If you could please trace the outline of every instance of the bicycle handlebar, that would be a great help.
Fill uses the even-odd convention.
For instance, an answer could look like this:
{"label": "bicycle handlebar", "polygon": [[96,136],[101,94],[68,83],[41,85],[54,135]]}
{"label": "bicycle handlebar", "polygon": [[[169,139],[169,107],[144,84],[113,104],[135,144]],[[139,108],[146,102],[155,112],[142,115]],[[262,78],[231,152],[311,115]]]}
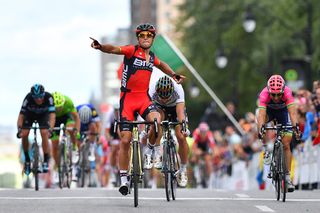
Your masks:
{"label": "bicycle handlebar", "polygon": [[263,131],[268,130],[277,130],[275,131],[287,129],[291,129],[294,127],[291,125],[279,125],[279,124],[275,126],[271,126],[265,127],[267,126],[262,126],[262,129]]}
{"label": "bicycle handlebar", "polygon": [[178,126],[176,125],[181,125],[182,127],[182,131],[185,132],[186,132],[186,121],[184,120],[181,122],[179,122],[175,121],[177,122],[167,121],[163,121],[161,122],[161,126],[168,127],[172,126],[173,127]]}
{"label": "bicycle handlebar", "polygon": [[72,127],[55,127],[51,129],[57,131],[64,130],[72,131],[75,129]]}
{"label": "bicycle handlebar", "polygon": [[43,129],[51,129],[47,126],[39,126],[35,125],[37,126],[23,127],[19,128],[17,133],[16,136],[19,140],[21,137],[21,130],[23,129],[27,129],[31,130],[32,128],[32,130]]}
{"label": "bicycle handlebar", "polygon": [[156,137],[158,136],[158,130],[157,119],[155,118],[153,122],[145,121],[119,121],[115,119],[114,122],[114,127],[113,131],[116,135],[117,130],[117,126],[120,124],[127,124],[131,125],[136,126],[140,124],[153,125],[155,126],[155,131],[154,129]]}

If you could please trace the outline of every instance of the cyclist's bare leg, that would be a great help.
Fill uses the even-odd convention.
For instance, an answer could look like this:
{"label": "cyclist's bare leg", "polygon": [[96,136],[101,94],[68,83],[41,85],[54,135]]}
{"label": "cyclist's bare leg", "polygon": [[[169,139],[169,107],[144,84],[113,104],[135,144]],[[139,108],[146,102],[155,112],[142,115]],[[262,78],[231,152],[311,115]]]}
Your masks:
{"label": "cyclist's bare leg", "polygon": [[189,149],[185,136],[181,133],[181,126],[177,126],[175,130],[176,135],[179,145],[179,155],[181,159],[181,163],[183,164],[187,164],[188,159],[188,155]]}
{"label": "cyclist's bare leg", "polygon": [[290,173],[291,169],[292,154],[290,149],[290,145],[292,137],[292,135],[287,134],[283,137],[282,141],[284,145],[284,151],[286,162],[286,166],[289,173]]}
{"label": "cyclist's bare leg", "polygon": [[200,154],[201,150],[198,148],[193,148],[191,159],[191,163],[195,165],[198,165],[199,161],[199,160],[201,153]]}
{"label": "cyclist's bare leg", "polygon": [[208,153],[204,155],[205,164],[206,166],[206,170],[208,177],[211,175],[212,171],[211,158],[212,160],[211,156],[212,155]]}
{"label": "cyclist's bare leg", "polygon": [[97,131],[97,127],[96,123],[92,122],[89,124],[89,141],[91,142],[95,142],[96,140],[96,135],[93,134],[99,133]]}
{"label": "cyclist's bare leg", "polygon": [[197,147],[195,147],[193,148],[192,157],[192,162],[194,163],[193,170],[194,176],[197,183],[197,185],[199,185],[201,180],[199,168],[199,161],[202,154],[202,150]]}
{"label": "cyclist's bare leg", "polygon": [[121,139],[120,145],[119,158],[119,164],[120,170],[126,170],[128,169],[129,161],[129,155],[130,143],[132,135],[132,132],[130,131],[121,131],[120,135]]}
{"label": "cyclist's bare leg", "polygon": [[[76,135],[72,130],[69,130],[67,131],[70,136],[70,137],[72,144],[77,145],[78,149],[80,145],[80,142],[77,140]],[[75,127],[75,123],[68,123],[67,126],[67,128],[73,128]]]}
{"label": "cyclist's bare leg", "polygon": [[158,136],[156,139],[154,131],[155,126],[151,125],[149,135],[149,140],[150,144],[154,145],[160,145],[160,141],[162,134],[162,129],[160,127],[161,118],[160,117],[160,113],[158,112],[151,112],[147,115],[147,119],[149,122],[153,122],[155,118],[157,119],[158,129]]}
{"label": "cyclist's bare leg", "polygon": [[59,147],[59,141],[57,140],[52,140],[52,155],[55,163],[55,167],[57,168],[59,161],[59,149],[58,151]]}
{"label": "cyclist's bare leg", "polygon": [[115,168],[119,166],[117,164],[118,160],[117,162],[117,158],[119,155],[119,144],[112,144],[111,147],[110,159],[110,163],[111,167]]}
{"label": "cyclist's bare leg", "polygon": [[48,132],[48,130],[46,129],[41,129],[40,132],[42,139],[42,143],[43,153],[45,154],[49,154],[50,149],[49,148],[48,135],[49,137]]}
{"label": "cyclist's bare leg", "polygon": [[22,139],[22,144],[23,150],[25,153],[29,151],[29,142],[28,137],[30,130],[28,129],[22,129],[21,133],[20,134],[20,135]]}

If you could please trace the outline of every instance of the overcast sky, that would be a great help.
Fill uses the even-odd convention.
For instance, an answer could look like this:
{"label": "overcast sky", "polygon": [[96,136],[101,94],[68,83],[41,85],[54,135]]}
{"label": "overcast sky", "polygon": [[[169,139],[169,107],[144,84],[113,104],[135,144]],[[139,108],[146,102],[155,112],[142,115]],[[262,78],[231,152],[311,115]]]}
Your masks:
{"label": "overcast sky", "polygon": [[129,27],[130,21],[129,0],[58,0],[52,1],[30,0],[26,1],[12,0],[8,1],[0,0],[0,96],[1,100],[0,109],[0,125],[16,125],[17,118],[23,99],[34,83],[42,83],[48,92],[60,91],[73,99],[76,105],[87,101],[92,92],[99,92],[99,52],[91,48],[89,37],[101,38],[102,36],[114,34],[118,28]]}

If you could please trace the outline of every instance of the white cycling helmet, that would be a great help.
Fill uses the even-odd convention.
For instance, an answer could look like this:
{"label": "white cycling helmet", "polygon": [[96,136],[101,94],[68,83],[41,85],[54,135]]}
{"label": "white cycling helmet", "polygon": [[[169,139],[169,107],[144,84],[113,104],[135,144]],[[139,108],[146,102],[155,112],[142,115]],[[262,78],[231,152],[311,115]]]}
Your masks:
{"label": "white cycling helmet", "polygon": [[81,107],[78,112],[81,122],[82,123],[86,124],[89,123],[92,117],[92,112],[91,108],[85,105]]}

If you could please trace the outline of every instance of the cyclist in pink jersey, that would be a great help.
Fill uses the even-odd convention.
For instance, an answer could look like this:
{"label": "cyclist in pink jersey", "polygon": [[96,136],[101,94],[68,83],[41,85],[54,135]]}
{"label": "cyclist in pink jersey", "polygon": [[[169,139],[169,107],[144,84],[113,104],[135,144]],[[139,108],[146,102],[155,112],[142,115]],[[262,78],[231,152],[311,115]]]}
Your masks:
{"label": "cyclist in pink jersey", "polygon": [[[164,62],[158,59],[150,49],[156,35],[156,30],[154,26],[147,23],[137,25],[136,34],[138,45],[116,46],[109,44],[100,44],[97,40],[92,39],[91,47],[110,54],[124,55],[121,85],[120,106],[120,121],[133,121],[137,111],[146,121],[152,121],[156,118],[158,122],[158,129],[161,131],[160,124],[160,115],[157,111],[148,94],[149,83],[153,66],[157,66],[161,71],[170,76],[178,83],[182,83],[185,76],[175,74],[175,72]],[[132,125],[120,125],[120,132],[121,141],[120,144],[119,161],[121,184],[119,190],[122,195],[127,195],[129,190],[129,183],[127,177],[127,172],[129,161],[129,151],[132,134]],[[149,140],[152,145],[160,146],[160,138],[161,132],[156,139],[153,130],[154,127],[151,127]]]}
{"label": "cyclist in pink jersey", "polygon": [[[299,140],[300,133],[298,128],[297,119],[297,114],[295,105],[294,100],[291,89],[285,85],[284,79],[279,75],[272,75],[269,79],[267,83],[267,87],[262,90],[259,96],[258,119],[257,117],[259,134],[258,135],[259,139],[262,139],[264,135],[262,128],[268,122],[276,120],[277,124],[282,124],[283,126],[292,125],[296,138]],[[290,176],[291,164],[292,156],[290,148],[290,144],[292,139],[292,131],[288,130],[282,139],[284,146],[284,150],[288,172],[287,170],[286,179],[288,188],[288,192],[294,192],[294,186],[291,181]],[[265,164],[269,164],[271,162],[271,158],[269,153],[266,148],[266,145],[264,144],[265,151],[264,160]]]}

